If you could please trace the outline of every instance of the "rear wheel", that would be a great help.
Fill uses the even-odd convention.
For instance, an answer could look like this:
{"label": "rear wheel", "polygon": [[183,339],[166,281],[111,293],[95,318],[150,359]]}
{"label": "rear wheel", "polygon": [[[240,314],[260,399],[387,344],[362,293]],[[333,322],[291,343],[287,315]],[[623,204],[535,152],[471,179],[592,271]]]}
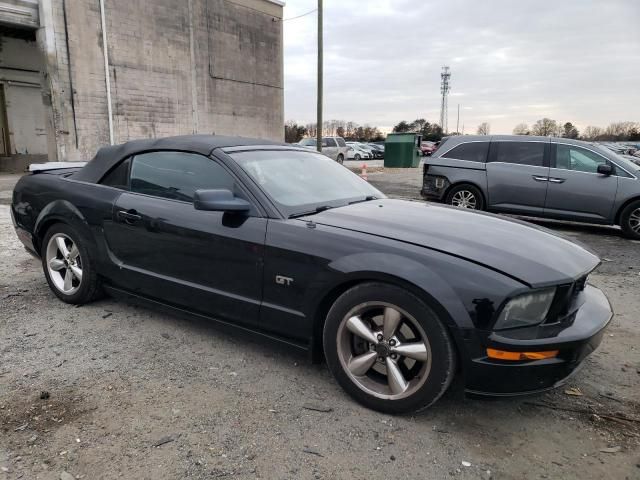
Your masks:
{"label": "rear wheel", "polygon": [[43,243],[42,259],[43,269],[48,283],[52,291],[62,300],[68,303],[77,304],[86,303],[96,298],[101,290],[95,267],[87,247],[83,244],[81,236],[74,228],[65,224],[55,224],[47,231]]}
{"label": "rear wheel", "polygon": [[635,201],[628,205],[621,214],[620,219],[620,225],[625,235],[630,238],[637,240],[640,240],[640,201]]}
{"label": "rear wheel", "polygon": [[370,408],[389,413],[405,413],[421,410],[433,404],[448,388],[455,372],[455,357],[452,343],[444,326],[435,314],[425,303],[404,289],[392,285],[377,283],[367,283],[353,287],[338,298],[330,310],[324,327],[323,340],[328,366],[339,384],[357,401]]}
{"label": "rear wheel", "polygon": [[340,164],[343,164],[344,160],[344,158],[343,154],[339,154],[337,158],[337,162]]}
{"label": "rear wheel", "polygon": [[445,201],[447,204],[462,208],[480,210],[484,210],[484,200],[482,194],[478,188],[469,184],[461,184],[453,187],[447,194]]}

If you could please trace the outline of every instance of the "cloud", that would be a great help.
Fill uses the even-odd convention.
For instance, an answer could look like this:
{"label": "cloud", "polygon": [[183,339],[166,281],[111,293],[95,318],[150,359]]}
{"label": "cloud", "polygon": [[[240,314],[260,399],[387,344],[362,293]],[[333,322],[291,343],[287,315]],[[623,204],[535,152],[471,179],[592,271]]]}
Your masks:
{"label": "cloud", "polygon": [[[560,2],[495,0],[490,3],[458,0],[443,2],[416,0],[325,0],[325,117],[386,126],[420,117],[438,121],[440,101],[439,87],[441,65],[449,65],[452,71],[449,125],[455,125],[457,104],[461,104],[461,121],[469,132],[482,122],[490,121],[493,133],[509,133],[517,123],[532,123],[545,115],[560,121],[570,121],[582,128],[591,124],[602,125],[621,120],[640,121],[640,27],[640,2],[636,0],[564,0]],[[316,87],[316,15],[311,15],[284,23],[285,60],[285,118],[306,122],[315,119]],[[285,6],[285,19],[316,8],[316,0],[295,0]]]}

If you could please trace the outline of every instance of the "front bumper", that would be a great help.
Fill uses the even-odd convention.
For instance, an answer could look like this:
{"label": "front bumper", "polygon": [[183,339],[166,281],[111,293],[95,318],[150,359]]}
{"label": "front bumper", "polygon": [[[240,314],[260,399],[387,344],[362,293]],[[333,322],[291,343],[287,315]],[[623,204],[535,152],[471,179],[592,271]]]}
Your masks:
{"label": "front bumper", "polygon": [[[523,340],[509,336],[509,332],[492,332],[484,335],[470,331],[465,332],[463,341],[469,356],[465,363],[464,373],[466,392],[474,394],[496,396],[507,396],[536,393],[551,389],[561,385],[582,366],[583,360],[596,349],[601,342],[606,328],[612,319],[613,313],[607,297],[597,288],[587,285],[584,291],[585,300],[569,326],[559,329],[550,328],[552,335],[545,333],[534,339]],[[559,350],[558,357],[542,360],[512,361],[489,359],[486,354],[486,348],[518,352]]]}

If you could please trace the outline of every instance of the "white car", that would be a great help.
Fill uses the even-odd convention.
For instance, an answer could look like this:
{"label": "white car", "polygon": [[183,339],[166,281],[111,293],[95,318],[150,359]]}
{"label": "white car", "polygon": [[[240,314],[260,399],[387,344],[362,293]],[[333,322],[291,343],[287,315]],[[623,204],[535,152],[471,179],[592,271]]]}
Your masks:
{"label": "white car", "polygon": [[[350,149],[342,137],[322,137],[322,154],[342,164],[345,158],[349,158],[348,153]],[[308,149],[315,150],[317,143],[315,138],[303,138],[297,145]]]}
{"label": "white car", "polygon": [[345,142],[349,148],[347,155],[347,159],[352,159],[358,161],[362,159],[368,159],[372,158],[371,152],[362,147],[358,142]]}

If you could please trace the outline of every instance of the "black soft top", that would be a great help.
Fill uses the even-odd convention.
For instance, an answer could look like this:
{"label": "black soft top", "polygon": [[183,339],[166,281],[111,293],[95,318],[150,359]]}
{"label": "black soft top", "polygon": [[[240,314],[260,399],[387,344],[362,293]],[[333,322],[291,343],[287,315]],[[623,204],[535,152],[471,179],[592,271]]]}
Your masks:
{"label": "black soft top", "polygon": [[205,155],[210,155],[212,151],[218,148],[245,146],[274,145],[283,146],[287,144],[261,139],[211,135],[186,135],[154,139],[133,140],[122,144],[103,147],[99,149],[94,158],[72,176],[74,180],[96,183],[112,168],[122,160],[130,156],[148,151],[163,150],[183,151]]}

